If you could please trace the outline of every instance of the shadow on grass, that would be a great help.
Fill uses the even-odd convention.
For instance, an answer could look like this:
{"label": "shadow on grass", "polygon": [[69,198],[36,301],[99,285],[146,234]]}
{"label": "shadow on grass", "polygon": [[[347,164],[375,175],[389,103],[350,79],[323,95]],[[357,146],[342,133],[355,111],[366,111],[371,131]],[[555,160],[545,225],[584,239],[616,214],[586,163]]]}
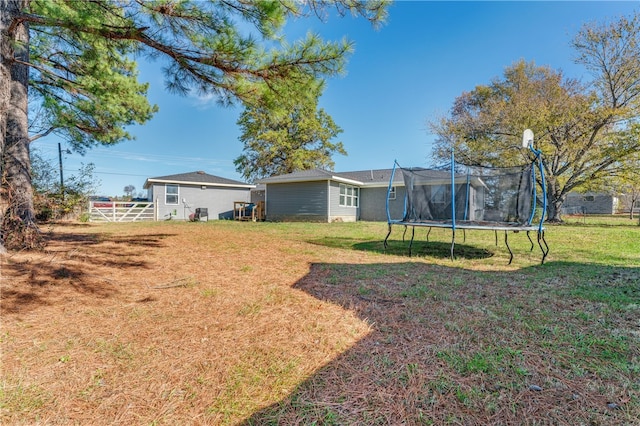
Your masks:
{"label": "shadow on grass", "polygon": [[[386,249],[383,242],[379,240],[371,241],[363,241],[358,239],[337,237],[324,237],[324,238],[307,241],[310,243],[335,248],[339,248],[364,251],[385,254],[401,256],[430,256],[436,258],[450,258],[451,254],[451,243],[438,241],[424,241],[414,240],[410,250],[410,244],[409,240],[403,241],[390,240]],[[462,243],[455,243],[454,254],[456,258],[469,259],[482,259],[494,256],[494,252]]]}
{"label": "shadow on grass", "polygon": [[61,221],[57,221],[53,221],[39,222],[37,226],[44,227],[54,225],[59,227],[72,228],[81,228],[85,229],[94,226],[90,223],[86,222],[77,222]]}
{"label": "shadow on grass", "polygon": [[[126,236],[112,235],[105,233],[90,234],[82,232],[47,232],[45,236],[47,243],[45,251],[39,252],[12,254],[6,255],[2,262],[3,282],[1,312],[6,313],[17,313],[36,309],[40,306],[46,306],[61,298],[72,298],[74,294],[88,294],[102,298],[107,298],[118,292],[113,280],[112,276],[128,269],[148,269],[149,250],[164,245],[163,241],[172,234],[153,234]],[[63,228],[77,228],[77,224],[62,224]]]}
{"label": "shadow on grass", "polygon": [[356,424],[458,424],[473,425],[496,424],[632,424],[640,415],[640,370],[637,366],[640,344],[633,334],[640,317],[636,303],[640,298],[640,269],[554,262],[513,272],[477,272],[436,265],[408,262],[396,264],[312,264],[309,273],[294,286],[320,300],[331,302],[355,313],[372,326],[370,333],[316,372],[282,400],[252,415],[242,425],[319,424],[329,425]]}

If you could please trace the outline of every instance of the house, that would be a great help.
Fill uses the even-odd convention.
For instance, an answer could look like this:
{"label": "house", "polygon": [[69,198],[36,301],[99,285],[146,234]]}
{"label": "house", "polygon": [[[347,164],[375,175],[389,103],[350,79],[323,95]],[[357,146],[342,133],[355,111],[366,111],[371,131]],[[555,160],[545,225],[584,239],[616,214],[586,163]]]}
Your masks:
{"label": "house", "polygon": [[[264,199],[266,206],[266,220],[277,221],[353,222],[358,220],[375,221],[386,221],[386,200],[392,169],[372,170],[339,173],[318,169],[312,169],[266,178],[258,181],[260,188],[264,188]],[[404,209],[404,185],[402,175],[399,173],[394,176],[394,183],[389,201],[391,214],[402,217]]]}
{"label": "house", "polygon": [[[370,170],[337,173],[319,169],[308,170],[270,177],[258,181],[266,207],[266,219],[273,221],[315,221],[320,222],[387,221],[387,202],[389,209],[389,215],[391,220],[403,220],[407,211],[412,220],[451,220],[452,210],[452,177],[449,171],[418,168],[404,169],[398,168]],[[456,206],[456,220],[478,220],[498,222],[522,222],[530,219],[530,203],[524,203],[522,199],[514,195],[520,191],[531,192],[531,168],[525,168],[514,173],[492,176],[473,176],[457,173],[455,177]],[[495,186],[500,180],[501,191],[487,187],[488,182]],[[405,197],[408,190],[412,196]],[[389,187],[393,173],[393,183]]]}
{"label": "house", "polygon": [[567,196],[566,200],[563,205],[563,214],[614,214],[617,212],[619,205],[619,201],[618,197],[607,193],[585,192],[587,193],[570,192]]}
{"label": "house", "polygon": [[144,187],[148,192],[148,200],[155,202],[158,220],[171,219],[187,220],[191,214],[195,214],[197,209],[207,219],[232,219],[234,202],[249,202],[254,185],[205,173],[204,171],[196,171],[186,173],[150,178],[145,181]]}

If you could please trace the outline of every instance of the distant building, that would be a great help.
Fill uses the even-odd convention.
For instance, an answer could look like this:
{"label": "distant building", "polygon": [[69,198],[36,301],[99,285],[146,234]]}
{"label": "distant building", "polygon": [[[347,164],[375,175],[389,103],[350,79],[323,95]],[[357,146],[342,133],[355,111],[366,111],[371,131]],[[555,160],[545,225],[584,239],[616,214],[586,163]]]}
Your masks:
{"label": "distant building", "polygon": [[604,193],[589,192],[583,193],[572,192],[568,194],[562,210],[563,214],[614,214],[618,211],[619,201],[618,197],[610,194]]}

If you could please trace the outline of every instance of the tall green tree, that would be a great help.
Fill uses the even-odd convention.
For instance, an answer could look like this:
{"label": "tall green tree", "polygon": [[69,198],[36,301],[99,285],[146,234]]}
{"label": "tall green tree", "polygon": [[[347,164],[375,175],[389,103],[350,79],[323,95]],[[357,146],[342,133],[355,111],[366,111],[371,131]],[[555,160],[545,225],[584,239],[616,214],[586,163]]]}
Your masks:
{"label": "tall green tree", "polygon": [[[341,72],[352,45],[348,41],[324,42],[314,33],[292,44],[285,43],[282,31],[288,18],[312,14],[323,17],[333,8],[341,15],[350,12],[378,24],[386,17],[386,0],[313,0],[302,2],[291,0],[260,1],[256,0],[169,0],[116,2],[108,0],[0,0],[0,55],[0,152],[2,172],[2,191],[0,199],[0,251],[7,232],[24,236],[22,246],[28,246],[30,240],[37,240],[38,231],[33,219],[33,195],[29,170],[29,143],[36,137],[54,132],[66,138],[74,149],[81,152],[96,144],[113,144],[131,137],[124,129],[126,125],[145,123],[157,109],[146,101],[147,86],[137,82],[136,63],[131,59],[143,55],[164,60],[167,89],[182,94],[193,92],[216,95],[223,105],[235,101],[258,102],[272,85],[302,75],[304,79],[330,76]],[[36,101],[40,110],[37,134],[30,134],[28,128],[29,94]]]}
{"label": "tall green tree", "polygon": [[334,164],[332,157],[335,153],[347,155],[342,142],[331,142],[342,130],[323,109],[318,109],[318,99],[322,91],[323,83],[319,81],[312,81],[303,86],[304,90],[293,91],[281,88],[273,93],[265,95],[269,99],[247,106],[237,122],[242,131],[240,138],[244,145],[243,154],[234,160],[237,171],[250,181],[270,176],[317,168],[333,170]]}
{"label": "tall green tree", "polygon": [[561,207],[570,191],[625,173],[625,160],[640,150],[640,83],[639,16],[634,16],[606,24],[586,24],[573,40],[578,62],[586,66],[594,78],[589,84],[584,84],[548,67],[537,66],[532,62],[519,61],[506,69],[503,76],[462,95],[456,99],[449,115],[431,124],[438,136],[435,147],[435,156],[447,159],[452,147],[456,150],[458,158],[470,164],[491,165],[505,165],[519,162],[526,153],[517,149],[519,139],[524,129],[531,128],[536,136],[536,146],[543,152],[547,179],[548,217],[549,221],[561,221]]}

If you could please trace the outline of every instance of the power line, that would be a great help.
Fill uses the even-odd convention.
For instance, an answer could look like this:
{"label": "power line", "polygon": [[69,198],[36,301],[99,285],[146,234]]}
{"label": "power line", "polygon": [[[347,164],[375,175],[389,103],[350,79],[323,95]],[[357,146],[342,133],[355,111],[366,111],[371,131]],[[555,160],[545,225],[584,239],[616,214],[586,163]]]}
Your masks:
{"label": "power line", "polygon": [[[188,163],[199,162],[211,164],[232,163],[233,160],[227,159],[219,159],[203,157],[184,156],[169,154],[160,154],[131,152],[97,147],[87,151],[88,156],[106,157],[129,160],[145,160],[151,162],[160,162],[164,161],[179,162],[184,162]],[[34,148],[36,151],[53,155],[57,154],[55,147],[47,145],[41,144]]]}
{"label": "power line", "polygon": [[[104,172],[94,171],[91,173],[96,174],[101,174],[112,175],[123,176],[144,177],[148,177],[147,175],[133,174],[126,173],[108,172]],[[80,172],[80,170],[65,169],[66,171],[73,172]]]}

